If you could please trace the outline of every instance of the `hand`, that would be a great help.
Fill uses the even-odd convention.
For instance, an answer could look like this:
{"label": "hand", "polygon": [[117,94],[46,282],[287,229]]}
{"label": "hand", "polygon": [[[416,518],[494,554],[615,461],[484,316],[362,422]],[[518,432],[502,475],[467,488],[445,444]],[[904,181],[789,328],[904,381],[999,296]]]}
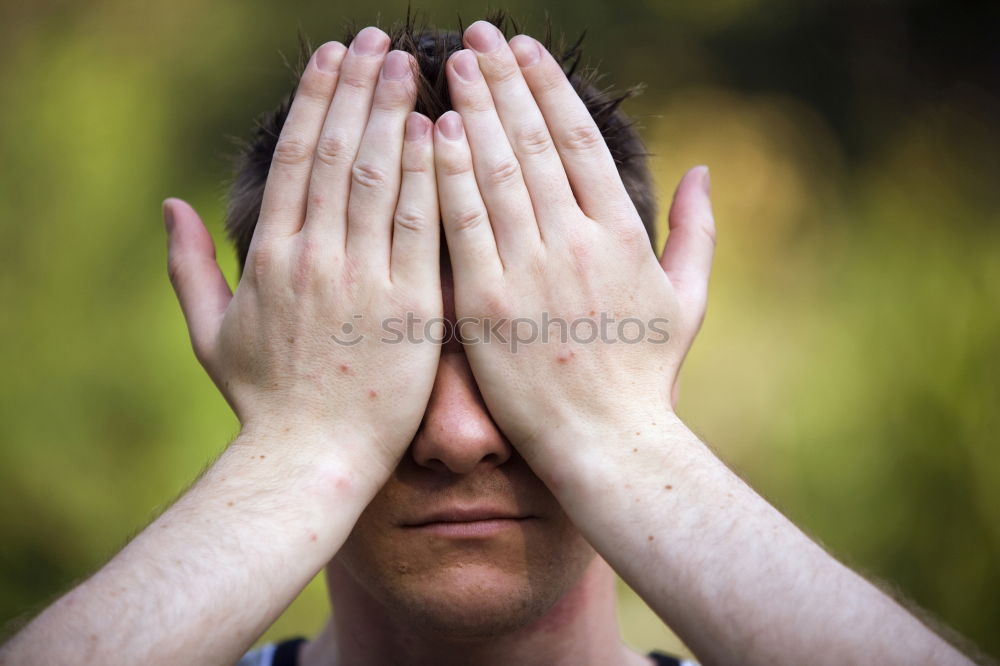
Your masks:
{"label": "hand", "polygon": [[[670,215],[670,236],[660,263],[654,256],[639,217],[621,181],[610,152],[586,108],[551,55],[534,39],[518,35],[508,45],[498,29],[481,21],[468,28],[464,42],[472,49],[453,54],[446,71],[456,112],[440,117],[435,134],[435,156],[444,226],[455,276],[457,317],[508,322],[506,341],[473,342],[465,347],[477,381],[492,416],[544,480],[546,466],[557,465],[563,451],[581,431],[623,434],[671,408],[670,391],[703,317],[714,242],[714,229],[708,195],[708,173],[703,167],[690,171],[680,183]],[[487,332],[467,325],[461,329],[466,338]],[[517,340],[535,339],[515,348]],[[549,342],[539,341],[547,329]]]}
{"label": "hand", "polygon": [[374,470],[378,485],[387,478],[418,427],[432,387],[440,346],[431,342],[382,343],[382,321],[411,314],[423,320],[441,316],[438,215],[429,119],[412,111],[416,92],[413,57],[402,52],[386,53],[390,39],[377,28],[365,28],[348,49],[334,41],[319,48],[306,67],[274,153],[259,218],[241,280],[233,296],[216,262],[211,238],[193,208],[178,200],[165,201],[171,279],[184,312],[196,355],[238,415],[244,430],[266,437],[291,429],[324,446],[335,437],[340,453],[358,469]]}

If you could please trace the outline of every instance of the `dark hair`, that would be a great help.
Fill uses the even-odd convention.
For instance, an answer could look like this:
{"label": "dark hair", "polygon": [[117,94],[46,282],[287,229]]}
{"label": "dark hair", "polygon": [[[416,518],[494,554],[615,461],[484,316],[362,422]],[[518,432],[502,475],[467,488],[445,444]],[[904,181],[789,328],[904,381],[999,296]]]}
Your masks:
{"label": "dark hair", "polygon": [[[573,86],[587,107],[606,141],[627,191],[641,218],[651,242],[655,243],[656,204],[646,160],[647,154],[633,124],[619,108],[622,102],[638,93],[638,85],[623,91],[599,87],[601,76],[593,67],[580,67],[583,35],[571,45],[553,43],[551,28],[547,22],[542,42],[562,66]],[[238,156],[235,176],[230,189],[225,230],[237,249],[240,266],[244,264],[260,211],[264,188],[276,144],[294,95],[294,89],[276,109],[258,119],[251,139],[242,145]],[[462,48],[462,25],[458,31],[430,29],[423,24],[418,26],[413,15],[408,11],[405,20],[386,31],[391,39],[391,48],[414,54],[420,72],[415,110],[434,120],[452,107],[444,67],[449,56]],[[496,11],[486,18],[508,37],[519,32],[517,25],[505,11]],[[306,39],[300,39],[300,51],[296,80],[302,72],[312,50]],[[357,32],[356,28],[348,28],[342,42],[349,45]]]}

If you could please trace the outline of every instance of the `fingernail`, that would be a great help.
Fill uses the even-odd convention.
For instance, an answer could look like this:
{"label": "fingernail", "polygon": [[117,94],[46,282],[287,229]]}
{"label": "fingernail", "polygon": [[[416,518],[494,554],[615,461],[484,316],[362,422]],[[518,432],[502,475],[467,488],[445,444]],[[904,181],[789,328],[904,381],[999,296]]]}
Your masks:
{"label": "fingernail", "polygon": [[407,55],[401,51],[392,51],[387,56],[384,62],[382,72],[383,78],[390,80],[399,80],[404,78],[409,72],[409,59]]}
{"label": "fingernail", "polygon": [[511,40],[510,46],[520,67],[527,67],[532,65],[540,59],[541,55],[541,46],[539,42],[525,35],[518,35]]}
{"label": "fingernail", "polygon": [[468,28],[465,33],[465,37],[470,47],[479,52],[486,53],[494,50],[499,46],[501,39],[501,33],[495,26],[485,21],[477,21]]}
{"label": "fingernail", "polygon": [[428,123],[423,116],[417,113],[411,113],[407,118],[405,126],[405,140],[410,141],[414,141],[420,139],[426,134],[428,127]]}
{"label": "fingernail", "polygon": [[480,76],[480,72],[476,58],[469,50],[463,50],[456,53],[452,58],[453,67],[460,78],[468,82],[476,81]]}
{"label": "fingernail", "polygon": [[380,30],[374,27],[367,27],[360,32],[352,42],[351,47],[357,54],[367,56],[380,54],[384,51],[387,45],[388,37]]}
{"label": "fingernail", "polygon": [[458,140],[462,138],[463,132],[463,127],[460,115],[454,111],[449,111],[442,115],[438,120],[437,124],[442,135],[449,140]]}
{"label": "fingernail", "polygon": [[316,67],[322,71],[331,72],[336,71],[342,58],[343,53],[346,49],[340,42],[328,42],[320,47],[316,53]]}
{"label": "fingernail", "polygon": [[704,166],[701,181],[701,186],[702,190],[706,197],[711,197],[711,180],[709,168],[708,166]]}
{"label": "fingernail", "polygon": [[174,215],[171,207],[168,205],[169,199],[163,201],[162,206],[165,230],[168,234],[172,233],[175,222]]}

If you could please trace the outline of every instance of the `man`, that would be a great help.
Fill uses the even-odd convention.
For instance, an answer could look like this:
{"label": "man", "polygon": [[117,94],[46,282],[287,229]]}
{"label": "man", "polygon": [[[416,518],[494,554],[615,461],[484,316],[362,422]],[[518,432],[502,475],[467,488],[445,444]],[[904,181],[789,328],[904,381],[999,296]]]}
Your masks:
{"label": "man", "polygon": [[[317,638],[294,648],[300,664],[649,664],[650,660],[623,647],[615,628],[613,572],[620,574],[706,663],[969,663],[962,655],[877,589],[830,557],[730,472],[672,411],[671,390],[703,316],[714,240],[706,169],[694,169],[680,182],[670,214],[670,237],[659,262],[650,250],[634,163],[614,157],[597,124],[629,132],[611,104],[602,106],[578,79],[589,109],[548,50],[527,35],[508,40],[492,23],[480,21],[459,37],[437,39],[365,28],[346,47],[333,41],[318,48],[306,65],[276,143],[250,154],[236,187],[230,225],[246,265],[233,295],[215,262],[211,239],[194,210],[178,199],[165,202],[171,274],[197,356],[241,419],[241,434],[188,491],[100,571],[48,608],[0,651],[0,663],[231,663],[237,660],[324,565],[336,614]],[[432,120],[414,110],[419,78],[443,73],[454,109]],[[253,165],[270,167],[260,193]],[[439,224],[444,229],[448,260],[440,262]]]}

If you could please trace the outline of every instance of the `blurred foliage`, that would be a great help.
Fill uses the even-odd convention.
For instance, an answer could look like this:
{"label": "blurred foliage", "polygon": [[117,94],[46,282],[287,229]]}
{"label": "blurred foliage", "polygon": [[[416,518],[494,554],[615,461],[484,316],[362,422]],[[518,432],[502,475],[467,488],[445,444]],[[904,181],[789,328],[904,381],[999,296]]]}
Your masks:
{"label": "blurred foliage", "polygon": [[[573,37],[588,26],[588,54],[618,87],[644,80],[648,92],[629,104],[651,149],[663,209],[682,170],[695,163],[711,164],[720,239],[708,318],[684,371],[681,415],[757,489],[844,561],[891,586],[994,654],[1000,653],[1000,410],[1000,188],[998,3],[716,0],[703,2],[559,0],[543,3],[520,0],[506,5],[537,33],[547,12],[558,29]],[[0,621],[26,616],[96,568],[195,476],[235,433],[238,425],[189,352],[183,321],[167,282],[159,202],[168,195],[183,196],[201,211],[219,242],[232,136],[247,136],[253,116],[273,105],[293,84],[278,52],[294,53],[300,26],[315,42],[338,37],[346,21],[388,23],[405,13],[405,3],[239,1],[150,3],[44,0],[5,2],[0,9],[0,298],[0,486]],[[621,614],[626,638],[637,647],[680,647],[632,594],[623,589]],[[270,638],[314,632],[328,610],[317,580],[266,636]],[[440,27],[471,23],[485,7],[440,0],[419,6]],[[233,253],[222,250],[224,268],[235,277]]]}

